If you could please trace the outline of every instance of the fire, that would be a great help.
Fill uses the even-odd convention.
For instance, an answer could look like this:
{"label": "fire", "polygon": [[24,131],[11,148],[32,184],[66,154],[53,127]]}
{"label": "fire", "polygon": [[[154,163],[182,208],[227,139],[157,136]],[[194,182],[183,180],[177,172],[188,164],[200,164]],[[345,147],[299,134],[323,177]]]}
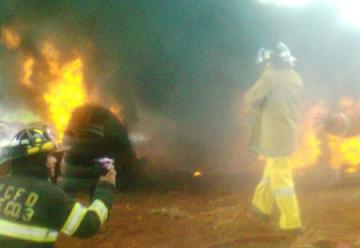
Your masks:
{"label": "fire", "polygon": [[[55,126],[58,132],[58,138],[61,139],[65,130],[66,126],[71,114],[72,110],[77,107],[83,104],[87,101],[87,96],[83,79],[83,70],[82,72],[83,62],[79,57],[74,60],[69,62],[62,66],[59,66],[59,71],[55,75],[57,76],[55,80],[49,83],[49,87],[48,91],[44,93],[44,101],[48,104],[50,116],[49,118]],[[54,66],[58,66],[58,64],[54,64]]]}
{"label": "fire", "polygon": [[318,160],[321,154],[320,144],[321,144],[320,140],[318,138],[314,129],[307,127],[303,132],[303,137],[301,141],[300,142],[300,150],[299,148],[292,157],[293,162],[293,166],[296,168],[300,168],[310,166],[315,164]]}
{"label": "fire", "polygon": [[[301,168],[314,165],[319,162],[320,156],[327,161],[320,161],[326,163],[335,169],[344,168],[347,172],[352,173],[359,170],[360,162],[360,136],[352,137],[341,137],[323,133],[322,135],[316,127],[315,119],[317,114],[325,113],[325,109],[322,103],[320,102],[309,109],[306,114],[300,129],[300,137],[299,148],[293,156],[294,168]],[[348,97],[343,97],[338,104],[340,112],[348,114],[360,111],[360,101],[355,101]],[[323,154],[327,155],[322,157]]]}
{"label": "fire", "polygon": [[46,121],[51,123],[55,127],[57,134],[57,138],[61,141],[68,121],[73,110],[77,107],[89,101],[89,97],[87,96],[86,89],[83,79],[83,62],[80,56],[77,57],[67,62],[63,63],[60,60],[60,52],[52,42],[46,41],[43,45],[41,52],[42,58],[46,61],[46,65],[40,72],[42,81],[34,83],[32,79],[34,72],[34,64],[40,62],[31,57],[27,58],[24,63],[21,82],[25,86],[32,89],[36,93],[42,95],[43,101],[46,105],[47,112],[45,116]]}
{"label": "fire", "polygon": [[121,121],[125,120],[121,106],[110,100],[111,96],[105,99],[98,94],[97,89],[91,89],[91,95],[87,90],[84,80],[84,63],[83,58],[80,53],[73,54],[77,51],[71,51],[71,54],[65,54],[57,46],[54,40],[45,40],[40,47],[34,46],[31,50],[27,49],[20,49],[23,44],[21,43],[22,39],[17,31],[9,27],[3,27],[0,32],[0,42],[4,44],[8,49],[14,49],[21,53],[26,51],[26,54],[22,54],[24,59],[22,67],[20,80],[22,85],[26,91],[26,96],[31,96],[30,102],[34,104],[34,112],[40,111],[40,114],[44,121],[53,125],[56,130],[58,140],[62,139],[66,127],[72,111],[79,106],[90,102],[107,106],[111,105],[110,109]]}
{"label": "fire", "polygon": [[[331,153],[331,157],[330,162],[332,166],[336,168],[343,167],[347,172],[351,173],[355,172],[359,170],[360,160],[360,136],[350,137],[340,137],[329,135],[328,138],[328,142]],[[348,97],[345,97],[340,100],[339,104],[341,112],[348,114],[359,113],[360,109],[360,101],[356,101]]]}
{"label": "fire", "polygon": [[331,150],[331,159],[330,161],[332,166],[337,167],[346,166],[346,170],[350,172],[354,172],[358,170],[358,167],[360,163],[360,137],[345,138],[341,137],[333,136],[329,136],[329,146]]}
{"label": "fire", "polygon": [[12,30],[8,28],[2,28],[1,33],[1,40],[5,45],[8,49],[14,49],[18,47],[21,41],[20,37],[17,33]]}
{"label": "fire", "polygon": [[196,170],[193,174],[193,177],[201,177],[203,175],[201,171],[200,170]]}
{"label": "fire", "polygon": [[30,87],[32,86],[32,82],[31,79],[33,71],[34,59],[31,57],[24,62],[23,69],[23,74],[21,82],[25,85],[25,86]]}
{"label": "fire", "polygon": [[321,154],[321,147],[320,149],[321,142],[318,136],[317,131],[315,127],[315,121],[316,115],[321,114],[319,113],[324,113],[324,107],[322,103],[323,102],[319,102],[308,111],[305,116],[300,128],[300,134],[299,147],[295,153],[292,157],[293,163],[294,168],[300,168],[310,166],[315,164],[318,160]]}
{"label": "fire", "polygon": [[113,114],[122,122],[123,122],[125,118],[124,117],[123,110],[121,106],[117,104],[112,104],[114,105],[110,106],[110,110],[112,113]]}
{"label": "fire", "polygon": [[60,54],[58,50],[56,48],[54,44],[49,41],[46,41],[43,45],[41,52],[46,61],[49,68],[49,70],[50,74],[54,75],[58,75],[59,74],[61,69],[60,68],[59,60]]}

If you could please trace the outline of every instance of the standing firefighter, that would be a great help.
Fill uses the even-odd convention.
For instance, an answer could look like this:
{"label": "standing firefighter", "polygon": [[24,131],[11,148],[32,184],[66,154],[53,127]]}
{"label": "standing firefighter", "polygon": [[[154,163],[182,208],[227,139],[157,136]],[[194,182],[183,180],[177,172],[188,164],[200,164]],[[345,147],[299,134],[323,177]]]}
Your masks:
{"label": "standing firefighter", "polygon": [[262,217],[262,219],[269,219],[272,211],[273,204],[275,202],[280,212],[280,219],[279,224],[281,230],[295,233],[300,233],[302,229],[298,203],[294,188],[292,176],[290,155],[294,152],[297,143],[298,129],[299,107],[303,89],[303,84],[301,78],[293,68],[296,59],[292,56],[287,46],[282,43],[278,43],[274,51],[261,49],[258,60],[264,67],[261,75],[257,82],[248,91],[245,96],[245,102],[254,113],[254,117],[251,133],[251,148],[256,152],[266,158],[266,165],[262,180],[257,187],[252,203],[253,204],[252,213],[258,217]]}
{"label": "standing firefighter", "polygon": [[49,176],[53,176],[56,161],[54,154],[62,151],[58,148],[45,128],[27,128],[16,134],[9,146],[3,148],[2,161],[10,164],[10,174],[0,178],[0,248],[18,248],[23,247],[46,248],[54,246],[60,232],[71,236],[82,237],[88,237],[96,234],[107,218],[112,204],[116,172],[110,168],[108,173],[99,180],[91,205],[87,208],[72,199],[58,187],[50,183]]}

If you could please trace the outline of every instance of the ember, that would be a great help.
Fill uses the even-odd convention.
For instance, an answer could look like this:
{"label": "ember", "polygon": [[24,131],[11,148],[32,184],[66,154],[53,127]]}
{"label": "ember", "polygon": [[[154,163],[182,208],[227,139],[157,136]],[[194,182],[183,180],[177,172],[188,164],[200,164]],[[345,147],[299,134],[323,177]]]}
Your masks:
{"label": "ember", "polygon": [[201,171],[198,170],[193,173],[193,177],[201,177],[203,175]]}

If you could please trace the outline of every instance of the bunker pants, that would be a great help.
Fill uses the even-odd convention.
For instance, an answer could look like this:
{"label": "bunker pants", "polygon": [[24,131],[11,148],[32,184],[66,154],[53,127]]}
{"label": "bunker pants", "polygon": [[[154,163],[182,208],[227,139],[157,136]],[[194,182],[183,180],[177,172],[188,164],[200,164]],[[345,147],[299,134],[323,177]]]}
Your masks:
{"label": "bunker pants", "polygon": [[252,204],[265,215],[270,215],[274,204],[275,203],[279,209],[280,215],[279,225],[281,229],[286,230],[301,228],[302,224],[301,224],[299,207],[294,187],[291,168],[291,159],[288,157],[277,157],[273,158],[267,158],[266,166],[264,172],[261,182],[257,186]]}

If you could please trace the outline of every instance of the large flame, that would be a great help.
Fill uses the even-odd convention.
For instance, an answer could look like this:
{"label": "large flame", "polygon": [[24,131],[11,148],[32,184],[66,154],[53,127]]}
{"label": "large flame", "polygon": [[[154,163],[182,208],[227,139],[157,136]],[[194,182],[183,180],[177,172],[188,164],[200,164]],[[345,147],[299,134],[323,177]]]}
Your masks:
{"label": "large flame", "polygon": [[60,140],[63,136],[68,121],[73,110],[77,107],[89,101],[84,82],[83,67],[83,62],[80,56],[63,63],[60,60],[60,52],[53,43],[46,41],[43,46],[41,52],[42,57],[46,64],[47,65],[42,67],[41,76],[42,74],[41,80],[48,79],[48,81],[35,85],[32,77],[34,73],[34,65],[37,61],[32,57],[26,59],[23,65],[22,84],[29,88],[33,88],[37,94],[42,94],[43,101],[46,105],[47,112],[45,116],[46,121],[51,123],[56,129],[58,139]]}
{"label": "large flame", "polygon": [[49,84],[49,88],[47,92],[44,93],[44,99],[49,107],[50,119],[55,126],[58,132],[58,138],[61,139],[65,130],[67,124],[73,109],[83,104],[87,101],[87,96],[83,80],[83,73],[82,68],[83,64],[80,58],[76,58],[76,59],[61,66],[59,70],[56,74],[57,78]]}
{"label": "large flame", "polygon": [[[360,164],[360,136],[350,137],[341,137],[329,134],[321,133],[319,129],[316,128],[317,124],[315,121],[318,114],[325,113],[325,108],[321,102],[309,108],[301,125],[300,132],[300,138],[299,147],[293,156],[294,166],[296,168],[308,167],[316,164],[320,162],[325,163],[336,169],[343,168],[350,173],[358,171]],[[355,101],[348,97],[343,97],[338,104],[338,108],[340,112],[351,115],[352,113],[360,111],[360,101]],[[319,161],[321,157],[325,161]]]}
{"label": "large flame", "polygon": [[[18,57],[24,59],[20,81],[26,92],[25,96],[32,96],[31,101],[36,108],[33,112],[40,112],[42,117],[45,122],[52,124],[56,131],[58,140],[62,139],[67,124],[73,110],[81,105],[91,102],[97,104],[110,106],[109,110],[123,122],[124,118],[122,107],[110,96],[103,98],[99,97],[100,95],[96,89],[92,88],[90,95],[87,90],[84,80],[83,59],[79,52],[69,59],[68,58],[76,52],[71,50],[71,54],[64,54],[62,50],[58,49],[54,40],[47,40],[40,46],[38,51],[36,46],[33,50],[26,49],[26,55],[25,53]],[[0,33],[0,42],[4,44],[8,49],[16,49],[21,52],[25,51],[21,49],[22,41],[20,34],[10,27],[2,27]]]}
{"label": "large flame", "polygon": [[[328,137],[328,142],[331,154],[331,158],[330,161],[331,165],[337,168],[342,167],[348,172],[354,172],[358,171],[360,163],[360,136],[348,137],[341,137],[330,135]],[[354,113],[359,113],[360,109],[360,101],[356,101],[348,97],[343,97],[339,102],[339,107],[340,111],[350,116]],[[359,128],[359,135],[360,133],[360,126]]]}

